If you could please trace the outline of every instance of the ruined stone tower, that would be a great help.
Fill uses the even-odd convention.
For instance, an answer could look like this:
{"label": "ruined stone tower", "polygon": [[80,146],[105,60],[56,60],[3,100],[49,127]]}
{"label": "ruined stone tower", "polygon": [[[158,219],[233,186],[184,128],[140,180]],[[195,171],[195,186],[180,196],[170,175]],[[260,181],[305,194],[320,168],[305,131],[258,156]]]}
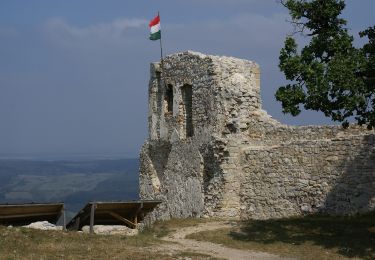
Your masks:
{"label": "ruined stone tower", "polygon": [[354,126],[345,131],[339,126],[318,126],[296,127],[283,125],[270,117],[261,107],[259,66],[255,62],[228,57],[210,56],[188,51],[167,56],[164,60],[163,72],[159,63],[151,63],[151,75],[149,87],[149,137],[142,148],[140,158],[140,198],[145,199],[159,199],[164,201],[154,213],[153,219],[167,219],[173,217],[194,217],[267,218],[283,217],[315,212],[322,212],[334,214],[349,214],[374,210],[375,206],[375,133]]}

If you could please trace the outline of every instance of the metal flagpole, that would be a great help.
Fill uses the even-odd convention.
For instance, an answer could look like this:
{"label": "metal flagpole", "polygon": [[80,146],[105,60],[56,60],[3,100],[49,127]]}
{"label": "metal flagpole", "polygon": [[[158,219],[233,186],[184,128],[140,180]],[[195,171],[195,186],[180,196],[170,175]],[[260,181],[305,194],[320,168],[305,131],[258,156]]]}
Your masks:
{"label": "metal flagpole", "polygon": [[161,62],[163,59],[163,54],[162,47],[162,43],[161,36],[159,40],[160,40],[160,48],[161,58]]}
{"label": "metal flagpole", "polygon": [[[162,42],[162,38],[160,33],[160,40],[159,38],[160,47],[161,63],[161,72],[164,85],[164,86],[166,85],[164,71],[163,55]],[[160,20],[160,15],[158,10],[158,15]],[[160,31],[161,33],[161,30]]]}
{"label": "metal flagpole", "polygon": [[[163,58],[162,43],[161,37],[162,38],[160,33],[160,40],[159,38],[160,46],[161,60],[162,62]],[[158,15],[160,20],[160,15],[158,10]],[[160,31],[161,33],[161,30]]]}

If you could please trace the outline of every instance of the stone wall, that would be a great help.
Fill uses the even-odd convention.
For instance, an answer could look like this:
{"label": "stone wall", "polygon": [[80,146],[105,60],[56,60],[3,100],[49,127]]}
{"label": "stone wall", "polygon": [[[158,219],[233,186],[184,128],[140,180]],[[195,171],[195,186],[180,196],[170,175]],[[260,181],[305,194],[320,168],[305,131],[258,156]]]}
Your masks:
{"label": "stone wall", "polygon": [[342,137],[329,139],[301,140],[264,147],[248,147],[241,156],[241,163],[244,174],[244,181],[242,182],[240,195],[244,209],[241,213],[241,218],[260,218],[281,217],[311,213],[322,212],[332,214],[351,214],[364,212],[375,208],[375,154],[374,150],[375,142],[374,136],[360,135],[348,135]]}
{"label": "stone wall", "polygon": [[[228,57],[211,56],[193,52],[185,52],[169,56],[165,59],[163,69],[158,62],[151,65],[151,76],[149,90],[149,137],[141,150],[140,187],[140,195],[142,199],[160,199],[164,201],[151,217],[153,219],[167,219],[173,217],[200,217],[261,218],[275,218],[319,212],[334,214],[352,214],[375,210],[375,131],[367,131],[364,127],[352,126],[346,130],[338,126],[286,126],[276,121],[261,109],[259,66],[254,62]],[[192,92],[192,99],[187,101],[184,90],[188,86]],[[190,105],[191,113],[187,112]]]}
{"label": "stone wall", "polygon": [[240,198],[238,215],[242,218],[258,218],[283,217],[317,212],[342,215],[360,213],[375,209],[375,136],[374,131],[369,131],[362,127],[351,125],[349,129],[344,129],[340,126],[286,126],[268,117],[262,112],[253,114],[249,128],[241,134],[229,136],[225,138],[233,147],[226,145],[228,153],[226,163],[226,167],[231,169],[228,174],[237,176],[240,183],[240,192],[234,194]]}
{"label": "stone wall", "polygon": [[140,159],[141,159],[140,171],[142,175],[140,179],[140,193],[142,199],[159,199],[165,202],[161,204],[151,217],[155,219],[168,219],[171,217],[183,218],[181,217],[201,217],[204,206],[204,200],[202,191],[201,160],[197,145],[191,142],[180,144],[176,150],[176,146],[164,147],[170,145],[154,142],[149,142],[143,145]]}
{"label": "stone wall", "polygon": [[[144,199],[159,199],[166,201],[150,216],[154,219],[167,219],[171,217],[203,217],[204,203],[204,195],[203,191],[204,179],[204,161],[210,151],[208,147],[212,139],[211,133],[216,131],[218,116],[218,107],[219,103],[215,97],[214,92],[217,85],[213,76],[214,72],[211,57],[196,53],[179,53],[164,59],[163,69],[159,63],[151,64],[151,76],[149,88],[149,139],[144,145],[141,152],[140,181],[140,197]],[[172,112],[168,107],[168,93],[165,86],[172,88]],[[193,97],[190,101],[183,92],[186,87],[191,88]],[[187,120],[191,120],[192,129],[187,129]],[[192,114],[188,115],[186,110],[190,104]]]}

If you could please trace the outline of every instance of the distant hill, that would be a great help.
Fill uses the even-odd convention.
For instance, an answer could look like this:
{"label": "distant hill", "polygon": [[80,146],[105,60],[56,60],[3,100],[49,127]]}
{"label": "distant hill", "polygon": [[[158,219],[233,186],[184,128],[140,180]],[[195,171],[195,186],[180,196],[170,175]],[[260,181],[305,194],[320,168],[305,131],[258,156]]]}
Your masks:
{"label": "distant hill", "polygon": [[138,199],[139,188],[138,181],[138,175],[139,163],[138,159],[119,159],[111,160],[107,159],[99,160],[75,160],[53,161],[17,160],[2,159],[0,162],[0,203],[52,202],[65,202],[70,217],[74,214],[86,203],[92,200],[113,201]]}

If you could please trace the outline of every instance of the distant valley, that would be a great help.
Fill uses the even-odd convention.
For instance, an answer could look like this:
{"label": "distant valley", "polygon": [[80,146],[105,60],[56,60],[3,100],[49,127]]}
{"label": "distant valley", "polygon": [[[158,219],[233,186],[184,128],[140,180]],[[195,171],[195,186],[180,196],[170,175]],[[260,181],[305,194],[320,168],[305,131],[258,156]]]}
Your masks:
{"label": "distant valley", "polygon": [[47,161],[0,159],[0,203],[54,202],[64,202],[68,211],[68,217],[72,216],[89,201],[108,201],[131,200],[138,199],[138,174],[139,164],[138,159],[124,159],[80,160]]}

